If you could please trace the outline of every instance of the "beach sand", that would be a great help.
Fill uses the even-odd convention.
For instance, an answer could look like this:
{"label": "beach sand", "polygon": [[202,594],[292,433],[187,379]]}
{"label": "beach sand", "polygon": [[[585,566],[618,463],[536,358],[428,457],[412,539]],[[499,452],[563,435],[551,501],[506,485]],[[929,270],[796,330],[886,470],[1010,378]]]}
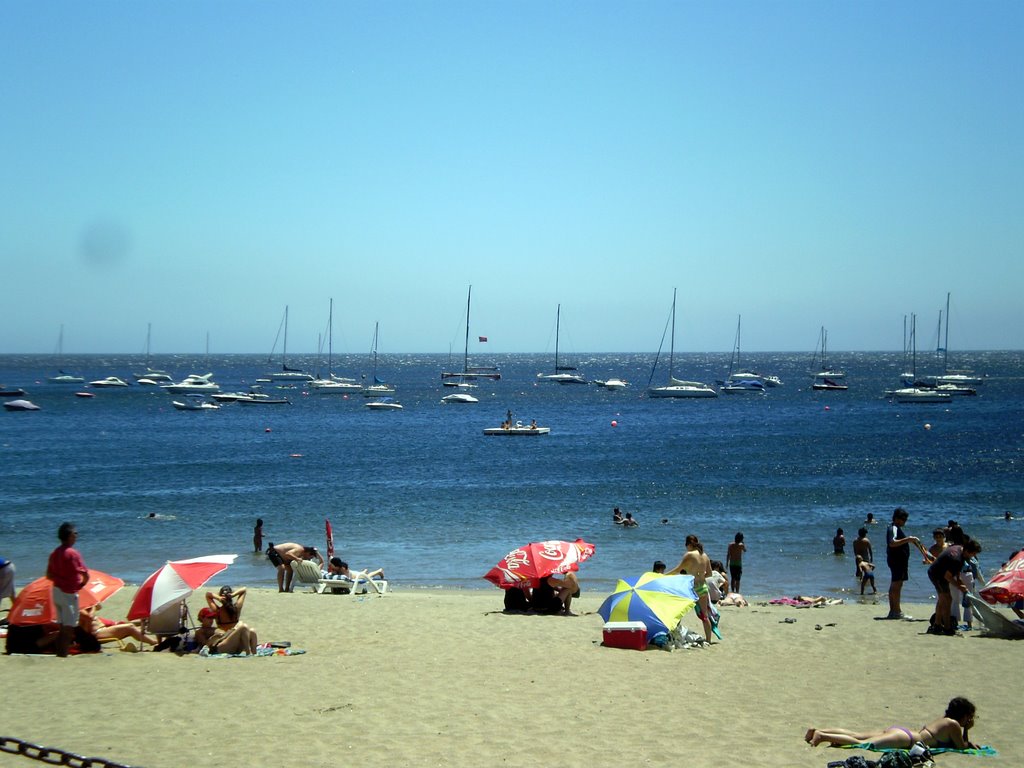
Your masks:
{"label": "beach sand", "polygon": [[[500,591],[398,590],[383,598],[252,591],[242,618],[257,629],[261,641],[288,641],[305,655],[225,659],[115,651],[67,659],[22,656],[0,657],[5,693],[0,735],[146,768],[228,765],[321,766],[464,766],[527,765],[580,767],[694,764],[700,766],[821,766],[857,754],[876,760],[880,754],[807,745],[802,738],[808,727],[876,728],[900,723],[916,727],[941,714],[952,695],[967,695],[979,708],[972,740],[998,749],[998,757],[941,754],[938,765],[1024,765],[1019,703],[1024,643],[982,637],[976,632],[953,638],[924,635],[927,621],[884,621],[884,594],[877,605],[851,604],[805,609],[751,603],[748,608],[722,608],[722,642],[703,649],[638,652],[601,647],[601,619],[595,612],[604,596],[585,593],[572,605],[578,617],[502,615]],[[135,590],[129,587],[107,602],[103,616],[123,617]],[[38,762],[0,752],[0,765],[28,768]],[[927,619],[931,605],[904,605],[910,615]],[[194,594],[189,603],[197,613],[202,597]],[[700,630],[692,613],[685,623]]]}

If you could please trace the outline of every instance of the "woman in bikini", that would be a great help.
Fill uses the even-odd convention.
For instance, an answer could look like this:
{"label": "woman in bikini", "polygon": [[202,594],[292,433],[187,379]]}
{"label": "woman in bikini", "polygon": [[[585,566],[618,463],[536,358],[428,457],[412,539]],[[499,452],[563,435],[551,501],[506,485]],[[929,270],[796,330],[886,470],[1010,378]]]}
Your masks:
{"label": "woman in bikini", "polygon": [[938,718],[916,731],[902,726],[892,726],[880,731],[860,732],[837,728],[809,729],[805,735],[805,740],[813,746],[826,743],[832,746],[849,746],[870,745],[881,748],[898,748],[909,749],[918,741],[931,748],[973,749],[977,747],[968,740],[968,730],[974,725],[976,708],[970,701],[962,697],[957,697],[950,700],[943,717]]}
{"label": "woman in bikini", "polygon": [[685,542],[686,551],[680,563],[665,575],[673,575],[684,573],[694,577],[694,590],[698,597],[698,602],[707,642],[710,644],[713,631],[712,627],[709,591],[706,581],[711,574],[710,558],[703,552],[703,547],[696,535],[691,534],[686,537]]}

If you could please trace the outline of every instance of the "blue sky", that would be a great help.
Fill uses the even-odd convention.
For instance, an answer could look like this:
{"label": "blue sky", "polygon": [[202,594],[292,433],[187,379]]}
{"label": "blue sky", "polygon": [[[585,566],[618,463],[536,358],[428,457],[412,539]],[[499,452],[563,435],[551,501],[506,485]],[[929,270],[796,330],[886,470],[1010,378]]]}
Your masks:
{"label": "blue sky", "polygon": [[151,322],[154,352],[202,352],[208,333],[212,352],[270,352],[285,305],[290,305],[289,351],[313,351],[333,297],[336,351],[365,352],[380,320],[382,352],[443,352],[461,343],[467,285],[474,285],[473,334],[487,335],[493,353],[551,350],[556,306],[562,304],[563,349],[596,352],[655,350],[678,286],[678,351],[730,350],[738,314],[743,314],[744,351],[812,350],[824,324],[832,350],[901,349],[905,313],[931,329],[952,290],[951,348],[1023,348],[1024,141],[1024,6],[1017,2],[426,2],[11,2],[0,7],[0,292],[5,310],[0,352],[52,352],[63,322],[66,352],[141,352]]}

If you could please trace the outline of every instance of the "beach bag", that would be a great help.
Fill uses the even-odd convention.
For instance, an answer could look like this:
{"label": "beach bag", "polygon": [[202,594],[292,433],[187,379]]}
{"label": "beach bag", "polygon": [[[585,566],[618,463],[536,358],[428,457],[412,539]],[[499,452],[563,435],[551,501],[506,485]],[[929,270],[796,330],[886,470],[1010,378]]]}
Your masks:
{"label": "beach bag", "polygon": [[877,764],[879,768],[911,768],[914,764],[910,757],[909,752],[900,750],[898,751],[886,752],[880,759]]}

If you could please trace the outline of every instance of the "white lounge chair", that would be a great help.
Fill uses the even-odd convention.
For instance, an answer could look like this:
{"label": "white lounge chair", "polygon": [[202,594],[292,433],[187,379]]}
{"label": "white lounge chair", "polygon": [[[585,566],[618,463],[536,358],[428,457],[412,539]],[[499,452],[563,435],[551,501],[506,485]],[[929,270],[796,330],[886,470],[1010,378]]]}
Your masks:
{"label": "white lounge chair", "polygon": [[365,571],[351,572],[351,578],[323,578],[317,562],[306,560],[292,562],[293,573],[300,583],[310,585],[312,591],[318,594],[332,593],[365,594],[372,589],[377,595],[382,596],[388,592],[389,588],[388,580],[370,578]]}

